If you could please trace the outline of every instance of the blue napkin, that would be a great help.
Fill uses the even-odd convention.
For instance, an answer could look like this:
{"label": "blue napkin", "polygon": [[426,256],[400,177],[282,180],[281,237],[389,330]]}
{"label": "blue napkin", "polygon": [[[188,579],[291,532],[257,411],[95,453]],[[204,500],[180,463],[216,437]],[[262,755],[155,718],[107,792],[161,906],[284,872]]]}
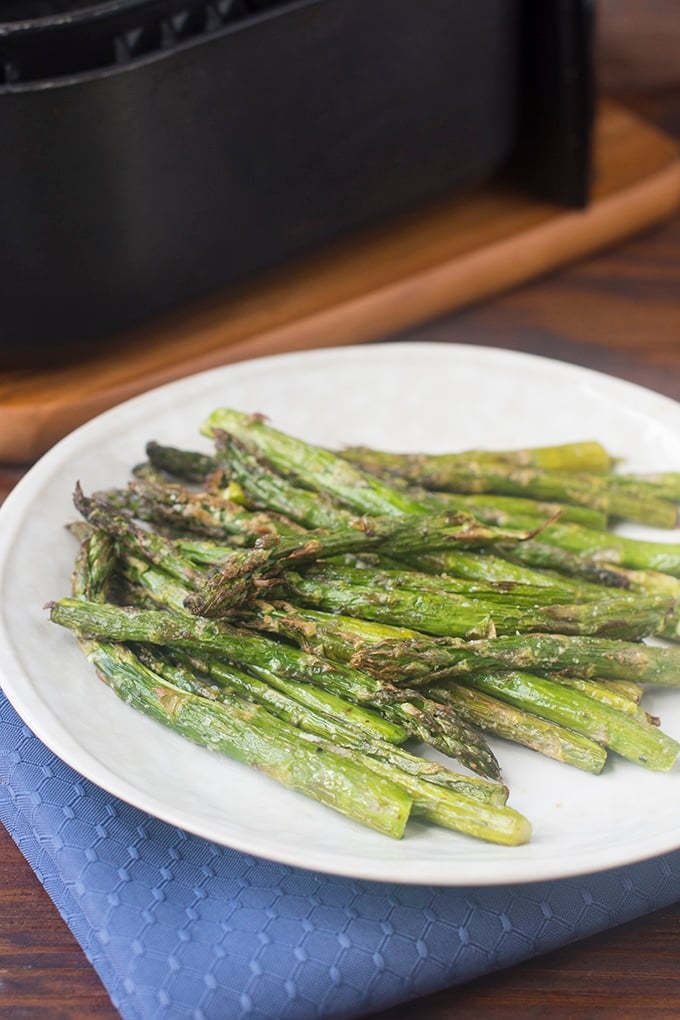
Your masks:
{"label": "blue napkin", "polygon": [[102,791],[58,759],[32,734],[0,692],[0,816],[94,966],[124,1020],[313,1020],[350,1020],[481,976],[680,900],[680,851],[624,868],[575,879],[512,886],[457,889],[353,881],[276,864],[221,847],[156,820]]}

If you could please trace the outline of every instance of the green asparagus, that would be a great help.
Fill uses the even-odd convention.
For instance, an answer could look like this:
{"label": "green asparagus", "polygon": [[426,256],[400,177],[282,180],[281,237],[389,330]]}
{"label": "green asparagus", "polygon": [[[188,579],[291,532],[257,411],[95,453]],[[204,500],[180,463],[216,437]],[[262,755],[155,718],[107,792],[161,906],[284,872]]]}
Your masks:
{"label": "green asparagus", "polygon": [[[128,486],[86,496],[77,485],[73,500],[82,520],[68,528],[81,542],[73,573],[72,596],[48,604],[52,621],[71,629],[102,678],[129,702],[193,741],[234,756],[354,818],[399,839],[410,815],[488,840],[515,846],[529,838],[529,821],[507,806],[500,766],[486,736],[508,740],[597,775],[611,752],[655,771],[672,768],[680,746],[643,707],[646,685],[680,686],[680,544],[628,537],[610,529],[620,517],[659,527],[677,526],[680,474],[624,475],[616,458],[597,442],[442,454],[392,454],[364,447],[332,451],[275,430],[263,417],[218,407],[199,428],[214,441],[212,454],[150,443]],[[470,770],[466,776],[403,745],[410,738],[430,745]],[[644,642],[650,637],[671,638],[679,647]]]}

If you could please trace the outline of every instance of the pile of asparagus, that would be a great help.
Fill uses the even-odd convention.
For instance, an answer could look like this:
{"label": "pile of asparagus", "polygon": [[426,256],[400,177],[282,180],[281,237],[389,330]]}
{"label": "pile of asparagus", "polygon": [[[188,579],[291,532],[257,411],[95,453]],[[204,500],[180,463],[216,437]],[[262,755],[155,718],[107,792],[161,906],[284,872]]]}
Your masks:
{"label": "pile of asparagus", "polygon": [[[72,630],[101,678],[125,701],[207,749],[227,754],[383,833],[400,838],[410,816],[504,845],[518,845],[530,839],[530,821],[507,804],[509,792],[488,736],[502,738],[597,775],[612,752],[651,770],[670,770],[680,746],[641,705],[646,685],[680,686],[680,544],[624,537],[612,529],[620,519],[671,529],[677,525],[680,473],[639,476],[621,473],[615,459],[596,441],[522,450],[449,454],[397,454],[359,447],[333,452],[278,431],[261,416],[220,408],[200,428],[214,443],[211,455],[150,442],[127,487],[87,495],[77,486],[74,499],[80,518],[68,526],[80,543],[70,596],[49,604],[51,620]],[[453,762],[424,754],[420,744],[436,749]]]}

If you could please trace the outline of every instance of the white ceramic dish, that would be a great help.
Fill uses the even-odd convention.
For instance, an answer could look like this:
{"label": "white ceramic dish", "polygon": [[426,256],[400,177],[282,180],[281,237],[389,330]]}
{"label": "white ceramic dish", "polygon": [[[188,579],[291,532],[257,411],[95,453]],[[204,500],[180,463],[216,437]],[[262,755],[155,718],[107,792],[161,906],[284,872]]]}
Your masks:
{"label": "white ceramic dish", "polygon": [[[566,877],[625,864],[680,847],[680,770],[677,764],[669,774],[652,774],[616,759],[594,778],[509,745],[496,744],[514,806],[532,819],[533,841],[520,848],[501,848],[412,822],[399,843],[371,832],[238,764],[197,748],[130,709],[95,678],[69,633],[48,622],[45,601],[67,594],[76,544],[62,526],[74,516],[70,496],[77,479],[86,491],[125,482],[149,439],[209,450],[197,426],[219,404],[268,414],[276,426],[329,446],[363,442],[395,449],[450,449],[486,446],[509,447],[596,437],[626,460],[626,467],[637,470],[680,467],[680,408],[676,403],[628,383],[551,360],[488,348],[430,344],[384,344],[278,356],[213,370],[156,390],[107,412],[60,441],[22,480],[0,510],[0,676],[4,691],[26,723],[54,753],[107,791],[166,821],[226,846],[304,868],[374,880],[447,885],[490,885]],[[680,739],[680,692],[650,691],[647,702],[670,734]]]}

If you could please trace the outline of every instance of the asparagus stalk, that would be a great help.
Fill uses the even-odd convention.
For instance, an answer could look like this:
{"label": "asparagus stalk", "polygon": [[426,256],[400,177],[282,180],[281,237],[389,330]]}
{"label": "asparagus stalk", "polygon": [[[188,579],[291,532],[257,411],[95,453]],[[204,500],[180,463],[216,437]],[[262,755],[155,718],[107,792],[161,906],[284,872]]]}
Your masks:
{"label": "asparagus stalk", "polygon": [[389,720],[402,726],[402,740],[407,733],[435,747],[481,775],[495,779],[499,778],[500,770],[494,755],[482,737],[450,712],[439,711],[422,695],[410,699],[407,692],[386,685],[349,667],[334,664],[276,641],[225,629],[223,625],[207,619],[183,617],[167,612],[95,604],[72,599],[63,599],[49,604],[51,621],[73,630],[81,636],[99,640],[134,641],[189,649],[202,653],[215,653],[268,681],[274,676],[315,683],[334,693],[360,704],[378,707]]}
{"label": "asparagus stalk", "polygon": [[[350,512],[334,504],[320,494],[293,485],[288,478],[274,471],[243,442],[223,432],[216,431],[215,440],[221,460],[232,480],[236,482],[251,506],[273,510],[308,528],[331,528],[351,522]],[[418,490],[412,497],[424,507],[440,513],[445,509],[465,512],[486,523],[523,530],[534,529],[542,522],[557,516],[593,527],[603,528],[606,524],[606,515],[588,508],[567,506],[550,503],[539,503],[535,500],[495,496],[489,499],[475,497],[474,502],[467,497]]]}
{"label": "asparagus stalk", "polygon": [[[147,714],[198,745],[222,753],[256,768],[282,784],[307,795],[353,819],[393,838],[402,838],[413,803],[405,788],[322,745],[303,740],[296,729],[255,703],[234,695],[225,697],[217,704],[173,686],[142,664],[130,650],[119,645],[85,638],[79,634],[80,647],[99,675],[127,704]],[[115,562],[114,544],[109,534],[96,530],[81,547],[72,578],[73,602],[77,604],[88,595],[100,600]],[[518,813],[498,808],[498,837],[501,841],[528,838],[528,823]],[[483,812],[482,831],[494,834],[495,809],[489,807]],[[463,816],[468,822],[468,831],[473,832],[472,811]],[[98,602],[83,603],[96,606]]]}
{"label": "asparagus stalk", "polygon": [[[388,702],[392,695],[403,696],[401,692],[345,666],[336,665],[278,642],[238,631],[222,623],[182,613],[98,603],[81,599],[64,598],[47,604],[51,620],[74,631],[78,635],[98,640],[131,641],[189,649],[201,653],[215,653],[238,665],[244,665],[256,675],[269,679],[273,672],[303,682],[316,683],[357,703]],[[404,741],[406,733],[398,728],[395,742]]]}
{"label": "asparagus stalk", "polygon": [[522,544],[522,548],[503,548],[499,546],[496,550],[499,555],[506,555],[532,566],[544,566],[558,570],[566,568],[562,565],[571,563],[571,569],[577,569],[571,557],[579,557],[596,566],[613,564],[635,569],[658,571],[680,578],[680,543],[660,542],[626,536],[611,532],[603,533],[584,528],[578,525],[556,521],[547,526],[541,533],[539,542],[534,538]]}
{"label": "asparagus stalk", "polygon": [[313,607],[399,626],[408,626],[431,635],[469,638],[535,631],[590,635],[605,634],[632,640],[659,632],[673,603],[665,596],[622,595],[601,601],[567,605],[557,603],[528,609],[445,591],[432,591],[424,588],[410,589],[405,587],[387,588],[377,585],[348,583],[342,579],[342,568],[335,568],[333,583],[311,573],[304,576],[289,571],[282,575],[282,595],[289,600],[293,598]]}
{"label": "asparagus stalk", "polygon": [[88,657],[101,679],[109,685],[122,700],[200,746],[226,755],[259,770],[283,785],[306,795],[373,829],[397,839],[402,837],[413,802],[403,788],[323,746],[303,739],[295,729],[254,703],[233,696],[219,703],[182,691],[143,666],[126,648],[106,642],[91,642],[87,648]]}
{"label": "asparagus stalk", "polygon": [[[256,702],[260,697],[274,714],[289,721],[291,716],[297,719],[295,725],[304,724],[301,736],[321,737],[315,743],[398,785],[406,791],[413,800],[412,815],[422,817],[433,823],[493,842],[508,845],[516,845],[528,841],[530,828],[526,818],[505,805],[508,790],[498,784],[452,772],[441,764],[418,757],[386,743],[358,741],[352,729],[339,727],[332,732],[317,733],[309,724],[325,729],[322,720],[312,718],[309,713],[299,716],[293,699],[272,699],[266,684],[253,685],[253,679],[213,661],[209,666],[211,675],[220,681],[220,690],[234,685],[250,692]],[[176,667],[170,670],[171,681],[182,689],[203,689],[194,674]],[[159,671],[163,676],[164,670],[161,662]],[[210,691],[208,696],[215,698],[214,692]]]}
{"label": "asparagus stalk", "polygon": [[145,451],[150,463],[158,470],[186,482],[203,484],[208,476],[218,467],[216,459],[212,456],[201,452],[184,450],[176,447],[161,444],[155,441],[148,441]]}
{"label": "asparagus stalk", "polygon": [[[359,822],[395,838],[403,836],[413,803],[404,787],[324,747],[304,741],[295,727],[275,717],[258,705],[235,695],[221,698],[220,705],[179,689],[142,664],[133,652],[118,645],[92,640],[79,634],[79,644],[99,675],[126,704],[138,709],[204,748],[221,753],[258,769],[276,780]],[[107,581],[115,562],[114,544],[109,533],[96,530],[83,545],[76,561],[71,582],[75,604],[89,595],[98,600],[103,598]],[[510,819],[502,816],[501,838],[510,838]],[[516,831],[519,837],[522,830],[517,816]]]}
{"label": "asparagus stalk", "polygon": [[[540,543],[536,538],[525,548],[504,550],[505,554],[526,562],[534,562],[539,566],[545,565],[563,570],[567,567],[572,573],[575,569],[590,577],[593,581],[619,584],[622,580],[621,575],[616,574],[617,566],[611,563],[585,563],[582,557],[555,546],[545,552],[542,540],[555,534],[555,525],[542,535]],[[305,491],[291,486],[288,481],[272,473],[251,455],[251,459],[246,463],[260,463],[260,470],[272,481],[268,493],[287,488],[301,503],[303,507],[297,506],[291,516],[305,524],[320,518],[313,518],[319,500]],[[419,564],[426,565],[430,561],[432,570],[444,568],[458,572],[456,558],[460,556],[459,551],[448,551],[446,555],[428,553],[424,559],[420,553]],[[668,635],[675,636],[678,624],[669,621]],[[642,563],[649,562],[643,557],[651,551],[645,546],[641,551],[638,546],[636,554],[643,556]],[[290,502],[279,507],[291,514],[292,507]],[[324,519],[329,520],[330,508],[323,506]],[[668,546],[661,546],[661,556],[665,558],[668,553]],[[233,450],[244,449],[238,442],[231,441]],[[347,514],[344,510],[336,510],[338,519]],[[608,538],[605,543],[607,551],[612,545]],[[482,563],[486,561],[487,557],[479,557]],[[664,575],[656,569],[659,579]],[[598,546],[604,545],[600,538]],[[619,547],[618,538],[614,544]],[[402,556],[409,555],[402,552]],[[579,596],[583,594],[582,588]]]}
{"label": "asparagus stalk", "polygon": [[[427,591],[385,590],[369,585],[362,586],[336,582],[330,583],[311,576],[304,577],[291,571],[283,575],[281,585],[272,591],[274,595],[331,613],[338,613],[370,621],[401,627],[411,626],[417,630],[429,634],[461,637],[488,636],[496,633],[491,604],[478,602],[459,595],[441,595]],[[518,624],[519,613],[510,607],[504,617],[514,632]]]}
{"label": "asparagus stalk", "polygon": [[115,543],[111,535],[104,531],[96,529],[89,529],[80,543],[71,578],[71,589],[74,597],[92,601],[99,601],[105,598],[107,587],[117,562],[117,551]]}
{"label": "asparagus stalk", "polygon": [[[626,485],[612,484],[608,476],[582,473],[561,473],[488,461],[462,461],[435,455],[387,455],[374,453],[371,459],[359,462],[362,469],[378,471],[376,477],[395,475],[423,488],[437,491],[465,493],[493,493],[509,496],[529,496],[534,499],[591,507],[608,515],[664,528],[675,528],[678,523],[677,509],[671,501],[661,498],[641,482]],[[358,462],[355,456],[351,462],[356,466]]]}
{"label": "asparagus stalk", "polygon": [[[634,644],[624,647],[622,642],[610,640],[557,638],[553,635],[503,638],[477,642],[451,642],[434,639],[428,641],[423,635],[407,640],[390,640],[390,628],[353,629],[353,622],[319,613],[301,613],[292,607],[279,608],[268,605],[261,610],[260,620],[310,647],[329,652],[372,672],[375,658],[387,662],[389,668],[381,674],[398,683],[416,681],[427,683],[427,696],[454,706],[463,716],[486,732],[532,747],[547,755],[598,772],[604,763],[604,756],[591,744],[533,718],[531,705],[511,707],[498,698],[486,703],[480,690],[459,694],[459,686],[443,686],[442,681],[447,675],[466,676],[477,672],[506,671],[509,664],[532,669],[537,664],[527,652],[533,650],[540,659],[543,645],[556,656],[563,656],[566,670],[579,670],[585,673],[598,668],[595,662],[588,666],[588,649],[595,653],[606,671],[627,673],[631,670],[647,679],[658,680],[669,674],[676,683],[680,683],[678,650]],[[581,676],[551,676],[552,681],[573,688],[619,712],[625,712],[642,723],[658,725],[658,721],[639,709],[630,691],[593,683]],[[451,666],[448,672],[431,656],[420,664],[419,676],[412,675],[419,647],[430,647],[435,653],[449,654]],[[397,657],[396,650],[404,648],[405,655]],[[548,670],[555,663],[547,662]]]}
{"label": "asparagus stalk", "polygon": [[250,506],[275,511],[308,528],[336,528],[350,523],[352,516],[350,511],[338,506],[323,493],[313,492],[293,484],[290,479],[271,469],[249,444],[233,435],[217,430],[214,435],[215,443],[222,463],[231,478],[240,488]]}
{"label": "asparagus stalk", "polygon": [[[586,586],[559,582],[536,584],[530,581],[470,579],[444,575],[434,575],[413,569],[358,566],[324,562],[313,566],[306,571],[305,577],[331,584],[371,585],[382,590],[407,589],[411,591],[424,591],[465,596],[512,606],[518,609],[553,604],[570,604],[576,600],[576,592],[582,599],[586,594]],[[603,597],[602,589],[593,587],[592,599]]]}
{"label": "asparagus stalk", "polygon": [[[369,790],[374,786],[373,776],[378,776],[405,791],[412,800],[411,813],[435,824],[501,845],[518,845],[530,839],[531,826],[526,818],[505,804],[506,790],[496,784],[456,774],[434,762],[429,762],[389,745],[385,748],[375,746],[363,749],[350,730],[344,732],[339,728],[335,733],[318,735],[310,731],[295,731],[298,737],[297,748],[309,742],[312,753],[326,752],[322,761],[327,764],[327,755],[343,760],[366,773]],[[188,671],[174,668],[171,675],[181,685],[174,689],[203,688]],[[222,685],[220,697],[229,707],[230,721],[234,713],[234,698]],[[236,677],[233,671],[211,670],[230,687]],[[289,716],[290,705],[277,701],[274,714],[280,718]],[[369,823],[374,825],[374,812],[370,813]],[[355,811],[344,811],[351,817],[356,817]],[[309,714],[305,714],[304,721],[309,724]],[[290,725],[285,733],[291,739]],[[265,684],[257,692],[262,695]],[[245,684],[249,679],[242,673]],[[388,834],[395,835],[389,827]]]}
{"label": "asparagus stalk", "polygon": [[643,474],[629,473],[611,476],[610,484],[635,490],[640,484],[660,498],[674,502],[680,502],[680,472],[668,471]]}
{"label": "asparagus stalk", "polygon": [[[597,678],[598,687],[607,688],[620,694],[639,706],[645,691],[644,685],[630,680],[619,680],[607,678]],[[560,675],[552,673],[548,674],[554,678]]]}
{"label": "asparagus stalk", "polygon": [[[144,530],[126,515],[109,506],[91,498],[86,498],[78,486],[75,496],[76,506],[89,522],[114,536],[120,544],[148,562],[158,566],[171,577],[185,585],[189,590],[185,597],[185,604],[201,607],[203,599],[194,592],[206,584],[204,575],[191,560],[183,556],[175,544],[157,533]],[[245,550],[234,550],[231,557],[221,564],[216,588],[220,611],[232,610],[251,596],[255,578],[269,562],[272,554],[265,549],[253,548]],[[213,589],[208,581],[208,592]],[[299,540],[293,547],[299,548]]]}
{"label": "asparagus stalk", "polygon": [[464,679],[465,684],[558,723],[602,743],[623,757],[650,770],[667,771],[672,767],[680,750],[680,744],[658,728],[641,723],[631,716],[598,702],[578,691],[569,689],[546,678],[519,671],[505,673],[477,673]]}
{"label": "asparagus stalk", "polygon": [[[531,555],[513,556],[510,549],[499,543],[496,552],[448,548],[447,550],[420,554],[416,557],[404,556],[404,563],[422,571],[482,581],[511,582],[549,587],[570,588],[574,593],[574,601],[603,597],[603,588],[630,590],[632,585],[624,569],[614,565],[590,561],[572,554],[564,555],[556,547],[551,550],[552,564],[533,564]],[[662,586],[655,588],[650,586],[649,592],[654,594],[664,592],[675,597],[675,593]],[[533,551],[542,543],[533,538],[530,544]]]}
{"label": "asparagus stalk", "polygon": [[[365,766],[402,787],[412,799],[412,814],[423,818],[430,822],[486,841],[508,846],[517,846],[529,842],[532,827],[526,817],[507,805],[495,805],[450,789],[435,788],[431,783],[402,771],[397,770],[383,759],[368,756]],[[349,753],[338,749],[333,748],[338,753]]]}
{"label": "asparagus stalk", "polygon": [[[476,690],[441,682],[447,672],[436,674],[425,669],[419,679],[427,684],[427,696],[452,707],[462,716],[485,732],[534,749],[548,756],[594,773],[601,771],[606,759],[606,753],[600,745],[583,736],[547,720],[537,717],[529,711],[506,703]],[[286,604],[281,606],[262,604],[252,613],[251,622],[297,641],[305,648],[341,661],[362,660],[362,651],[370,658],[372,646],[380,653],[392,641],[396,647],[412,647],[428,640],[422,635],[412,634],[417,640],[398,640],[403,631],[381,625],[305,610]],[[599,685],[590,692],[588,682],[573,681],[575,686],[635,715],[637,707],[628,690],[599,692]],[[466,642],[462,644],[460,665],[468,668],[455,671],[463,675],[476,668],[484,671],[490,668],[506,672],[505,664],[469,655]],[[391,676],[398,684],[400,677],[396,669]],[[641,713],[639,718],[649,721],[645,713]]]}
{"label": "asparagus stalk", "polygon": [[471,517],[462,513],[426,514],[408,516],[357,519],[348,526],[330,530],[317,530],[289,540],[284,539],[243,552],[236,552],[215,571],[197,594],[189,597],[185,605],[196,615],[215,617],[225,615],[244,602],[259,587],[270,583],[287,568],[348,553],[359,553],[376,549],[397,557],[422,550],[447,548],[453,543],[467,547],[484,546],[498,542],[525,540],[530,533],[509,531],[482,524]]}
{"label": "asparagus stalk", "polygon": [[245,544],[251,544],[266,535],[291,537],[301,530],[288,520],[274,513],[254,513],[231,501],[213,493],[189,491],[186,487],[175,483],[159,483],[146,478],[133,480],[125,490],[108,490],[95,496],[100,503],[104,501],[112,507],[128,510],[139,519],[163,526],[168,526],[217,540],[238,539]]}
{"label": "asparagus stalk", "polygon": [[368,646],[419,639],[429,640],[421,632],[405,627],[397,627],[335,613],[320,612],[287,602],[270,602],[258,601],[248,606],[248,611],[241,616],[241,621],[245,626],[282,636],[294,642],[307,651],[336,662],[349,663],[353,656],[362,651]]}
{"label": "asparagus stalk", "polygon": [[660,722],[659,718],[652,715],[641,708],[637,699],[630,696],[622,691],[602,683],[581,677],[555,673],[549,673],[548,679],[583,693],[597,701],[609,706],[617,711],[630,715],[641,723],[658,726]]}
{"label": "asparagus stalk", "polygon": [[[269,670],[265,674],[270,685],[280,690],[295,693],[295,697],[314,709],[319,709],[335,718],[352,717],[353,724],[369,736],[375,736],[377,729],[382,737],[395,741],[403,738],[406,732],[456,757],[484,775],[498,776],[498,767],[488,758],[485,748],[476,748],[476,754],[471,756],[470,749],[456,735],[459,729],[459,721],[437,711],[433,713],[428,700],[415,704],[412,700],[389,706],[382,705],[382,711],[390,715],[392,722],[377,716],[366,707],[353,706],[345,700],[323,691],[308,682],[294,683]],[[128,576],[144,584],[151,595],[159,604],[182,610],[186,591],[153,566],[129,556],[124,561]],[[374,639],[395,635],[399,637],[410,635],[414,631],[380,627],[370,624]],[[360,621],[350,621],[353,628],[367,630],[369,626]],[[277,631],[296,638],[301,635],[281,626]],[[318,654],[326,654],[329,648],[317,646],[313,650]],[[465,739],[475,748],[477,741],[468,732]],[[348,659],[356,646],[352,643],[343,659]],[[309,634],[309,623],[303,620],[303,631]],[[277,628],[270,625],[266,629],[276,632]]]}
{"label": "asparagus stalk", "polygon": [[[278,717],[306,732],[329,741],[336,747],[355,749],[368,756],[385,762],[386,766],[485,803],[501,805],[507,801],[507,788],[495,782],[454,772],[439,762],[419,756],[356,727],[351,713],[328,712],[329,701],[334,709],[332,696],[312,685],[297,684],[291,681],[278,680],[276,687],[216,659],[175,652],[178,662],[173,663],[147,646],[138,646],[134,649],[141,661],[180,689],[219,701],[225,689],[254,701]],[[392,770],[393,781],[401,781]]]}
{"label": "asparagus stalk", "polygon": [[545,634],[511,635],[484,640],[467,641],[432,637],[407,628],[399,628],[351,617],[305,609],[289,603],[259,603],[251,606],[245,624],[292,639],[306,650],[334,661],[348,663],[389,683],[413,685],[435,682],[446,677],[463,677],[472,672],[511,669],[590,679],[596,679],[599,687],[606,686],[639,704],[644,685],[680,686],[680,648],[598,637]]}
{"label": "asparagus stalk", "polygon": [[680,686],[680,648],[645,644],[601,637],[548,634],[527,634],[497,637],[489,640],[462,641],[419,637],[402,641],[391,640],[357,649],[349,661],[354,667],[388,682],[412,685],[447,676],[465,676],[473,672],[501,667],[545,673],[557,672],[589,679],[608,679],[670,687]]}
{"label": "asparagus stalk", "polygon": [[456,711],[470,722],[486,732],[536,751],[546,756],[594,774],[601,773],[607,759],[607,752],[601,744],[569,729],[477,690],[473,690],[459,684],[434,685],[428,689],[430,696],[454,707]]}
{"label": "asparagus stalk", "polygon": [[413,496],[435,509],[457,509],[470,513],[478,519],[497,526],[519,528],[531,527],[537,517],[542,520],[555,519],[579,524],[594,530],[605,530],[608,524],[608,516],[604,511],[586,506],[544,501],[526,497],[479,493],[475,494],[446,493],[416,489],[409,489]]}
{"label": "asparagus stalk", "polygon": [[231,434],[257,451],[261,457],[281,474],[314,491],[325,493],[332,499],[360,514],[376,516],[409,513],[422,513],[425,508],[419,503],[389,484],[352,465],[345,459],[329,451],[279,431],[268,425],[262,415],[253,415],[226,408],[220,408],[213,411],[199,429],[205,435],[214,437],[218,431]]}
{"label": "asparagus stalk", "polygon": [[531,447],[508,450],[472,450],[434,454],[399,454],[362,446],[346,447],[342,455],[353,462],[364,463],[371,462],[373,471],[392,470],[399,474],[403,459],[432,461],[436,463],[465,464],[469,462],[499,464],[521,468],[532,468],[554,472],[602,474],[610,472],[617,463],[617,459],[609,453],[603,445],[596,441],[580,441],[539,447]]}
{"label": "asparagus stalk", "polygon": [[[368,707],[359,705],[308,682],[301,683],[281,678],[274,671],[268,674],[269,687],[294,696],[297,701],[316,713],[321,713],[331,720],[350,724],[364,738],[398,742],[405,739],[407,733],[402,726],[388,720]],[[187,593],[186,589],[179,585],[157,568],[127,553],[118,563],[129,580],[142,586],[144,591],[155,605],[168,608],[185,615],[184,603]],[[256,678],[251,678],[254,685]]]}
{"label": "asparagus stalk", "polygon": [[[584,599],[602,598],[605,589],[618,589],[649,594],[664,594],[680,602],[680,579],[656,570],[627,568],[614,563],[594,561],[553,547],[546,551],[539,539],[531,541],[531,546],[522,551],[522,560],[537,560],[537,565],[533,566],[504,557],[515,556],[510,549],[500,546],[499,550],[503,556],[449,548],[445,553],[427,553],[418,557],[418,565],[431,573],[443,573],[481,581],[510,582],[567,589]],[[540,550],[536,556],[531,555],[535,549]]]}
{"label": "asparagus stalk", "polygon": [[106,532],[144,558],[160,567],[177,580],[194,588],[202,582],[202,576],[191,561],[182,557],[175,546],[169,540],[154,532],[142,529],[128,516],[93,498],[85,496],[80,486],[77,484],[74,495],[74,504],[83,517],[94,527]]}

